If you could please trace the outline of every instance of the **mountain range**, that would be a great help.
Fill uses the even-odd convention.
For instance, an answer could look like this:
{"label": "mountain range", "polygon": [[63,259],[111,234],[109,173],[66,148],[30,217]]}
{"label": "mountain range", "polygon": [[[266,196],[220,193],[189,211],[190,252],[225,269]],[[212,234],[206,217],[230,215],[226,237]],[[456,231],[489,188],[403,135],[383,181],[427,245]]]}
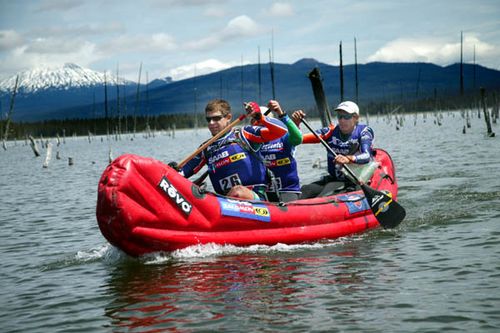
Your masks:
{"label": "mountain range", "polygon": [[[84,68],[72,63],[66,63],[61,67],[53,68],[41,67],[21,72],[0,82],[0,100],[3,114],[7,111],[10,104],[10,97],[14,89],[18,76],[18,88],[15,100],[13,118],[17,120],[46,120],[46,115],[54,110],[64,109],[71,107],[93,103],[94,99],[98,103],[104,102],[104,85],[108,86],[110,92],[118,86],[125,91],[126,87],[136,87],[136,83],[116,76],[110,73],[103,73]],[[66,118],[72,118],[69,114]]]}
{"label": "mountain range", "polygon": [[[100,73],[71,63],[55,69],[39,68],[19,73],[19,82],[12,119],[19,121],[34,121],[54,119],[105,117],[105,90],[107,97],[108,115],[147,115],[190,113],[201,113],[209,99],[224,98],[236,109],[245,101],[253,100],[264,104],[274,96],[286,110],[312,108],[315,104],[308,73],[316,67],[320,70],[327,99],[331,105],[340,102],[340,67],[326,64],[313,59],[302,59],[292,64],[272,64],[273,71],[271,75],[271,64],[253,64],[235,67],[209,74],[174,82],[170,77],[154,80],[146,85],[118,78],[110,73]],[[458,94],[460,87],[460,63],[442,67],[428,63],[388,63],[374,62],[357,65],[359,96],[359,105],[380,101],[397,101]],[[482,87],[497,91],[500,87],[500,71],[489,69],[479,65],[464,64],[463,71],[464,89],[469,92]],[[356,100],[355,65],[343,66],[344,99]],[[17,75],[0,82],[1,115],[7,112]]]}

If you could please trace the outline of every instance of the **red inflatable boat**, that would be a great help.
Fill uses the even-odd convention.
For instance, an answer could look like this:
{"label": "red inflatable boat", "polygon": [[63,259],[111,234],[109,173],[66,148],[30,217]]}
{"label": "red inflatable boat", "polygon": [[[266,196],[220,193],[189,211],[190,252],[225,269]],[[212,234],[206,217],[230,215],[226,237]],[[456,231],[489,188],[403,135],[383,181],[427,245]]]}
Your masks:
{"label": "red inflatable boat", "polygon": [[[302,200],[282,204],[252,201],[241,201],[203,191],[196,185],[165,164],[154,159],[131,155],[123,155],[115,160],[106,168],[99,182],[96,215],[101,232],[110,243],[130,255],[135,256],[158,251],[172,251],[193,245],[210,243],[246,246],[257,244],[273,245],[278,243],[291,244],[336,238],[362,232],[380,226],[368,204],[362,190],[339,194],[333,196]],[[375,158],[378,165],[370,179],[369,185],[374,189],[389,194],[395,201],[397,194],[397,185],[394,166],[391,158],[385,150],[375,149]]]}

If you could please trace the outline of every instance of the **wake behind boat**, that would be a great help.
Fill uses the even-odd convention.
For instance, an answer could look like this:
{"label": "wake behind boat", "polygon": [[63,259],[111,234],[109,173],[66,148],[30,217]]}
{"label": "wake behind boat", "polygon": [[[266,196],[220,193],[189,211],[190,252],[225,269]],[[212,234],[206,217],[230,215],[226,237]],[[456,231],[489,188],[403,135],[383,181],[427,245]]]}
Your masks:
{"label": "wake behind boat", "polygon": [[[193,245],[212,243],[223,245],[249,246],[254,244],[273,245],[278,243],[293,244],[336,238],[364,232],[380,226],[362,190],[356,190],[325,197],[302,200],[285,203],[275,203],[259,201],[243,201],[204,191],[163,162],[150,158],[127,154],[119,157],[106,168],[99,182],[96,215],[101,232],[110,243],[132,256],[136,256],[159,251],[172,251]],[[393,161],[387,152],[381,149],[374,149],[374,158],[378,165],[369,179],[368,183],[373,189],[384,193],[395,201],[398,189]]]}

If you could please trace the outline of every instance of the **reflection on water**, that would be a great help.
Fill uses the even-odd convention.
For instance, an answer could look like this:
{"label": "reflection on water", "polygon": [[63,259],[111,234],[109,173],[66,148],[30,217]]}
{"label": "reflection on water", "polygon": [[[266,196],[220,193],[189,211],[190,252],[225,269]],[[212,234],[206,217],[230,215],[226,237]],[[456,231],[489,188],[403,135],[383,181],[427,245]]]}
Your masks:
{"label": "reflection on water", "polygon": [[330,245],[321,250],[321,255],[310,255],[297,257],[297,253],[273,255],[256,255],[252,253],[219,257],[197,261],[174,261],[161,265],[145,265],[139,262],[127,263],[114,268],[107,283],[110,293],[116,295],[111,303],[106,306],[106,315],[110,317],[112,326],[129,329],[143,328],[151,332],[155,329],[176,327],[214,329],[221,327],[238,329],[238,323],[232,320],[250,312],[253,319],[265,322],[267,327],[294,324],[294,313],[301,313],[307,310],[308,305],[314,303],[319,290],[343,294],[356,292],[356,288],[363,284],[363,264],[355,261],[347,262],[345,258],[356,258],[356,247]]}

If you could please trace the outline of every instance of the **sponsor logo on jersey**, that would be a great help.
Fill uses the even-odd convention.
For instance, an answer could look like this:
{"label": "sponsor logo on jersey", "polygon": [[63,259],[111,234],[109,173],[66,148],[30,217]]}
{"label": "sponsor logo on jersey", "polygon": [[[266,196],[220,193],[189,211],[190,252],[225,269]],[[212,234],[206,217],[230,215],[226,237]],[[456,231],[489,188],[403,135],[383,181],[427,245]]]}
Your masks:
{"label": "sponsor logo on jersey", "polygon": [[243,159],[246,158],[246,154],[244,153],[239,153],[237,154],[231,155],[229,158],[231,162],[235,162]]}
{"label": "sponsor logo on jersey", "polygon": [[284,145],[282,141],[280,141],[273,143],[269,143],[262,145],[262,147],[260,149],[261,152],[266,152],[272,150],[283,150]]}
{"label": "sponsor logo on jersey", "polygon": [[208,163],[211,164],[219,160],[228,156],[230,154],[226,151],[224,151],[222,152],[212,156],[208,159]]}
{"label": "sponsor logo on jersey", "polygon": [[227,156],[227,152],[225,152],[227,157],[224,158],[214,163],[215,168],[219,168],[226,165],[239,161],[246,158],[246,154],[244,153],[237,153],[230,156]]}
{"label": "sponsor logo on jersey", "polygon": [[291,164],[291,162],[290,158],[286,157],[287,158],[284,158],[276,160],[271,160],[265,161],[266,166],[269,167],[274,167],[287,165]]}

